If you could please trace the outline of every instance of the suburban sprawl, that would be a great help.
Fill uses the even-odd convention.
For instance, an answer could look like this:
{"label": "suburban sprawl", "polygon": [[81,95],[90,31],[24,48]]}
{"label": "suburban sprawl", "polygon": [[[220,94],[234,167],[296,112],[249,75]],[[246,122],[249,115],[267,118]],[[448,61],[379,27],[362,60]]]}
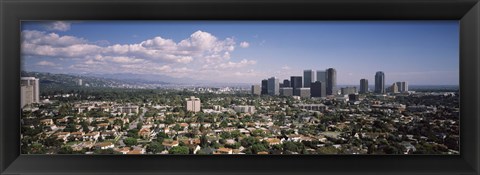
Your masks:
{"label": "suburban sprawl", "polygon": [[[459,154],[459,87],[449,88],[428,87],[415,89],[404,82],[397,82],[385,87],[385,76],[382,71],[375,74],[375,87],[369,91],[368,79],[362,79],[357,86],[336,86],[336,70],[331,68],[324,71],[305,70],[303,76],[294,76],[281,82],[274,76],[256,84],[244,86],[177,86],[164,84],[156,86],[131,85],[120,82],[99,80],[95,82],[87,78],[49,74],[33,73],[22,75],[21,150],[21,154]],[[56,82],[74,82],[70,85],[62,84],[55,86]]]}

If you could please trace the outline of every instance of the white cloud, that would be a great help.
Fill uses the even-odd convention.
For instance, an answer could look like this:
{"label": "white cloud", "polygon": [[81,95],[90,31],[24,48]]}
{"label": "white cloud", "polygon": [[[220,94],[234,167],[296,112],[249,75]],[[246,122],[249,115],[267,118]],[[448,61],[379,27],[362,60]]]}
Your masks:
{"label": "white cloud", "polygon": [[40,31],[30,30],[26,30],[21,33],[23,43],[28,44],[42,45],[46,45],[58,47],[64,47],[73,45],[78,44],[84,44],[88,42],[85,39],[72,36],[59,36],[58,34],[54,33],[48,33]]}
{"label": "white cloud", "polygon": [[56,66],[56,64],[52,62],[46,61],[41,61],[37,63],[37,65],[42,66]]}
{"label": "white cloud", "polygon": [[54,31],[66,31],[70,30],[71,26],[71,23],[63,21],[57,21],[53,22],[49,22],[49,23],[45,25],[45,29],[47,30]]}
{"label": "white cloud", "polygon": [[249,43],[244,41],[245,42],[241,42],[240,45],[240,47],[244,48],[248,48],[249,47]]}
{"label": "white cloud", "polygon": [[249,65],[253,65],[256,64],[256,61],[252,60],[248,60],[244,59],[239,62],[234,62],[228,61],[230,62],[220,64],[217,66],[215,67],[224,69],[237,68],[241,68]]}
{"label": "white cloud", "polygon": [[[196,31],[186,38],[177,42],[173,40],[161,36],[157,36],[140,42],[127,44],[111,44],[107,41],[91,42],[79,37],[36,31],[26,30],[22,32],[22,55],[30,60],[41,58],[46,58],[62,60],[70,66],[63,67],[67,70],[77,72],[127,73],[154,74],[160,74],[175,77],[180,77],[192,75],[205,79],[210,79],[219,75],[231,78],[237,76],[234,74],[243,73],[246,75],[254,75],[254,73],[248,71],[249,66],[256,64],[256,60],[251,60],[243,59],[237,62],[231,60],[232,54],[235,50],[236,43],[233,38],[227,38],[221,39],[208,32],[200,31]],[[243,41],[239,47],[247,45]],[[44,62],[41,65],[53,65]],[[61,68],[62,65],[55,65]],[[230,71],[230,69],[235,69],[235,71]]]}

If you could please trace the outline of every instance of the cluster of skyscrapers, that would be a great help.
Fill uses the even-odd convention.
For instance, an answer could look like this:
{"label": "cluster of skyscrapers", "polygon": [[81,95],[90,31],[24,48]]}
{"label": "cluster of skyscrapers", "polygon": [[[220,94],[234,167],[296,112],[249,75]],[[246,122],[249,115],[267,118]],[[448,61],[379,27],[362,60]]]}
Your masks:
{"label": "cluster of skyscrapers", "polygon": [[[274,77],[262,80],[261,85],[252,85],[251,93],[257,95],[274,95],[289,96],[312,97],[325,97],[328,95],[337,95],[339,92],[344,95],[353,94],[357,93],[357,87],[345,87],[340,89],[340,92],[337,88],[336,71],[333,67],[325,70],[303,70],[303,76],[291,76],[290,79],[286,79],[280,82],[278,78]],[[384,94],[387,90],[392,93],[404,92],[408,91],[408,86],[407,82],[397,82],[392,84],[389,88],[385,88],[385,73],[379,70],[375,75],[375,86],[374,93],[380,94]],[[360,89],[358,93],[364,94],[369,92],[368,79],[360,79]]]}
{"label": "cluster of skyscrapers", "polygon": [[275,95],[290,96],[313,97],[324,97],[328,95],[333,95],[337,93],[336,84],[336,71],[334,68],[330,68],[326,70],[304,70],[303,76],[291,76],[290,79],[285,79],[280,83],[279,79],[275,77],[270,78],[262,80],[261,85],[252,85],[252,94],[261,95]]}

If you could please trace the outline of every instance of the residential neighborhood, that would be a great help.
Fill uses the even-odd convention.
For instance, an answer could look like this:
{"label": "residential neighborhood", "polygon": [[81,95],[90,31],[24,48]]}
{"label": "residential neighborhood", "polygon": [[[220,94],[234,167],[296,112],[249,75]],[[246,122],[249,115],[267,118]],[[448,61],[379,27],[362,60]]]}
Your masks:
{"label": "residential neighborhood", "polygon": [[235,90],[223,91],[206,91],[201,88],[193,88],[180,91],[172,90],[145,90],[139,91],[117,90],[106,93],[102,96],[93,96],[93,92],[79,91],[68,94],[53,94],[45,93],[41,102],[25,106],[22,111],[22,154],[29,154],[459,154],[459,109],[457,92],[413,92],[380,95],[371,93],[359,94],[354,99],[341,95],[332,95],[320,98],[309,98],[261,95],[250,94],[246,91]]}

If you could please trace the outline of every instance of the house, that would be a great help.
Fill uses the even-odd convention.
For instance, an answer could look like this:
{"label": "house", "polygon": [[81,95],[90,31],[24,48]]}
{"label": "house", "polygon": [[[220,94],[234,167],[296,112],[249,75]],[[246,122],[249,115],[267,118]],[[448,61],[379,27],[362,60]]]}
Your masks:
{"label": "house", "polygon": [[274,145],[278,145],[282,143],[280,139],[276,138],[270,138],[266,139],[266,140],[270,146]]}
{"label": "house", "polygon": [[109,125],[109,123],[99,123],[98,125],[97,123],[97,128],[105,128],[106,129]]}
{"label": "house", "polygon": [[103,150],[107,149],[114,148],[114,144],[110,142],[100,142],[102,143],[98,143],[94,146],[98,149],[102,149]]}
{"label": "house", "polygon": [[40,120],[40,124],[46,125],[48,125],[46,126],[53,125],[53,120],[51,119],[42,119],[44,120]]}
{"label": "house", "polygon": [[82,142],[78,144],[80,146],[84,148],[91,149],[93,146],[94,148],[94,142],[90,141],[85,141],[87,142]]}
{"label": "house", "polygon": [[189,124],[187,123],[180,123],[179,126],[183,128],[188,128]]}
{"label": "house", "polygon": [[94,140],[96,141],[100,135],[100,133],[98,132],[89,132],[91,133],[87,133],[83,135],[83,139],[86,140],[90,140],[90,141]]}
{"label": "house", "polygon": [[256,153],[260,155],[265,155],[270,154],[268,152],[264,151]]}
{"label": "house", "polygon": [[167,139],[163,141],[162,144],[167,150],[177,146],[179,145],[179,142],[175,140],[167,140]]}
{"label": "house", "polygon": [[118,148],[114,149],[115,152],[123,154],[128,154],[126,153],[130,152],[130,147],[124,147],[122,148]]}
{"label": "house", "polygon": [[104,138],[104,140],[108,138],[113,138],[117,136],[116,132],[111,131],[109,132],[101,132],[101,136],[103,140]]}
{"label": "house", "polygon": [[288,136],[288,141],[298,142],[301,141],[301,135],[295,134],[291,134],[289,135]]}
{"label": "house", "polygon": [[56,122],[60,124],[65,124],[69,121],[68,120],[67,118],[60,118],[62,119],[57,119]]}
{"label": "house", "polygon": [[200,138],[182,138],[177,140],[179,140],[179,141],[185,144],[189,144],[198,145],[201,143]]}
{"label": "house", "polygon": [[75,140],[77,140],[83,137],[84,133],[82,132],[72,132],[71,134],[70,132],[70,137],[75,138]]}
{"label": "house", "polygon": [[135,154],[143,154],[145,153],[141,151],[143,150],[132,150],[127,153],[128,154],[130,155]]}
{"label": "house", "polygon": [[198,127],[201,125],[198,123],[190,123],[190,125],[188,125],[192,128],[194,127]]}
{"label": "house", "polygon": [[230,148],[227,148],[221,147],[217,149],[213,154],[232,154],[233,152],[234,151]]}
{"label": "house", "polygon": [[143,128],[138,131],[138,136],[139,136],[145,139],[150,139],[151,134],[151,130],[148,128]]}
{"label": "house", "polygon": [[57,132],[59,133],[55,133],[54,136],[56,136],[58,140],[61,140],[65,142],[67,141],[69,136],[70,136],[70,132]]}
{"label": "house", "polygon": [[130,151],[126,154],[145,154],[145,148],[139,147],[133,147],[133,150]]}

